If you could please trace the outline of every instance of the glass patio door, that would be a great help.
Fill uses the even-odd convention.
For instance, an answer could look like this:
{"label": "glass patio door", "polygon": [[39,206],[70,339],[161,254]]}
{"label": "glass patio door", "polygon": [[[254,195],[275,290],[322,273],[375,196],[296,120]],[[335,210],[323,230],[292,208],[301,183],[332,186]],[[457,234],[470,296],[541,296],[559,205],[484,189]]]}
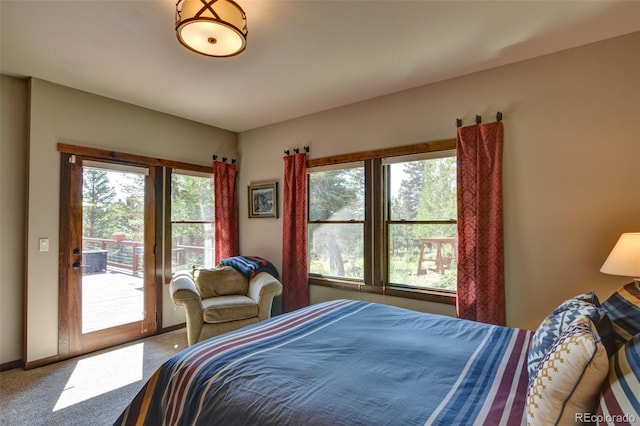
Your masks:
{"label": "glass patio door", "polygon": [[154,168],[120,164],[103,160],[86,159],[79,156],[71,156],[69,164],[69,201],[60,207],[68,209],[67,221],[68,227],[61,228],[61,250],[68,255],[67,268],[68,298],[61,300],[61,307],[66,303],[67,317],[61,322],[66,322],[69,334],[69,355],[71,356],[132,340],[155,332],[157,327],[155,317],[155,248]]}
{"label": "glass patio door", "polygon": [[85,161],[83,165],[82,238],[81,274],[82,284],[82,333],[85,334],[144,320],[144,181],[149,169],[136,168],[108,167],[106,163],[89,162]]}

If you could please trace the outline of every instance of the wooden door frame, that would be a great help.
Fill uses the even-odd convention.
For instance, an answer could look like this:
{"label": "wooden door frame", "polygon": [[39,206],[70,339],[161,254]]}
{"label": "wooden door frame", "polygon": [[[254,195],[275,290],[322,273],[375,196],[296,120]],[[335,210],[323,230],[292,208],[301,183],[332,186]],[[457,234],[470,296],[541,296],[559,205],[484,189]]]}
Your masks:
{"label": "wooden door frame", "polygon": [[[57,150],[61,153],[60,196],[60,212],[59,221],[61,233],[68,225],[68,219],[62,211],[63,206],[69,206],[70,191],[68,185],[64,186],[62,182],[69,182],[70,176],[70,168],[65,166],[73,155],[77,155],[96,160],[108,160],[133,165],[141,165],[155,168],[156,184],[155,190],[156,228],[156,243],[154,259],[148,263],[145,257],[145,264],[154,265],[156,281],[155,285],[156,333],[164,331],[162,327],[163,285],[163,262],[161,253],[165,252],[162,237],[165,225],[163,221],[163,208],[167,208],[163,201],[165,196],[162,182],[163,168],[191,170],[206,173],[212,173],[212,165],[201,165],[166,159],[126,153],[66,143],[58,141]],[[43,363],[31,363],[33,367],[69,358],[72,354],[69,338],[69,320],[68,303],[59,303],[59,351],[58,356],[49,358]],[[70,242],[60,239],[59,262],[59,294],[68,294],[68,275],[71,262]],[[171,248],[170,239],[167,247]],[[170,262],[170,253],[167,261]]]}
{"label": "wooden door frame", "polygon": [[[162,292],[161,223],[161,191],[162,167],[143,163],[145,162],[114,160],[114,152],[98,152],[92,148],[89,155],[77,149],[77,154],[61,151],[60,211],[59,291],[58,359],[63,359],[122,343],[120,331],[128,336],[127,341],[156,334],[161,323]],[[145,246],[150,247],[148,243],[153,242],[153,250],[144,250],[144,284],[145,300],[142,331],[139,322],[119,327],[120,332],[115,334],[107,330],[99,332],[99,338],[81,338],[81,312],[79,308],[82,302],[81,292],[69,284],[74,277],[70,274],[83,274],[81,269],[73,269],[72,264],[81,259],[81,254],[74,254],[72,244],[75,239],[82,237],[82,207],[72,207],[72,189],[82,184],[82,167],[69,166],[78,159],[86,159],[146,167],[149,171],[149,175],[145,177]]]}

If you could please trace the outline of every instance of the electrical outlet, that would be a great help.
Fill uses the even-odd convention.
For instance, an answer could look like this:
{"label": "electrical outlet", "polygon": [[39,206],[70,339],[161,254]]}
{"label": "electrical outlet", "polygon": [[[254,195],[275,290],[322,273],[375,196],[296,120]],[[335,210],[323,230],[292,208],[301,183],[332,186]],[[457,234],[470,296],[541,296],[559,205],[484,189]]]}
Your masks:
{"label": "electrical outlet", "polygon": [[41,252],[45,252],[49,251],[49,239],[47,238],[40,238],[39,241],[39,251]]}

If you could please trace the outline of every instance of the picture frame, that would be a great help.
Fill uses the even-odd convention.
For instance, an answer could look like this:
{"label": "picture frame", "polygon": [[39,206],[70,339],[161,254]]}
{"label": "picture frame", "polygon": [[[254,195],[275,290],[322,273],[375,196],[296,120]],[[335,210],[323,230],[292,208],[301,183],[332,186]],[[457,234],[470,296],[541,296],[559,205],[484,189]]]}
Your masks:
{"label": "picture frame", "polygon": [[276,180],[272,182],[267,182],[248,185],[248,202],[249,218],[278,218],[278,203],[277,190],[278,184]]}

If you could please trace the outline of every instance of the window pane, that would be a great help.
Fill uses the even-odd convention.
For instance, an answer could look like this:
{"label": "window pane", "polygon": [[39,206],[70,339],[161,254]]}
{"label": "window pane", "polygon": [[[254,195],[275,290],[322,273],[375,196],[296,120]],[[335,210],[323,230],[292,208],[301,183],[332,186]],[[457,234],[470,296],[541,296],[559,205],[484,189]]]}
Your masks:
{"label": "window pane", "polygon": [[[194,265],[210,267],[214,265],[214,225],[213,221],[214,215],[214,206],[213,181],[212,176],[198,176],[173,172],[171,182],[171,217],[172,227],[171,231],[172,243],[172,272],[190,268]],[[201,223],[174,223],[183,221],[190,222],[203,222]]]}
{"label": "window pane", "polygon": [[204,223],[200,224],[172,224],[172,272],[187,269],[191,269],[193,265],[204,266],[209,267],[214,266],[214,225],[211,223]]}
{"label": "window pane", "polygon": [[212,177],[204,177],[172,173],[171,192],[171,221],[178,221],[201,220],[208,221],[212,221],[214,216],[213,191],[213,181]]}
{"label": "window pane", "polygon": [[309,173],[309,221],[338,220],[364,220],[364,167],[357,168]]}
{"label": "window pane", "polygon": [[144,241],[144,235],[142,223],[144,222],[144,198],[145,178],[143,174],[130,172],[120,172],[112,170],[87,167],[83,171],[83,237],[98,238],[110,240],[114,234],[125,234],[127,239],[133,241]]}
{"label": "window pane", "polygon": [[319,274],[327,276],[358,279],[364,279],[364,250],[363,223],[355,224],[309,224],[308,250],[309,254],[309,272],[313,274]]}
{"label": "window pane", "polygon": [[389,166],[389,172],[391,199],[390,219],[394,221],[405,220],[455,220],[457,216],[456,205],[456,157],[445,157],[391,164]]}
{"label": "window pane", "polygon": [[456,290],[457,276],[457,255],[456,251],[457,239],[457,225],[429,225],[407,224],[391,224],[389,228],[389,283],[414,287]]}

